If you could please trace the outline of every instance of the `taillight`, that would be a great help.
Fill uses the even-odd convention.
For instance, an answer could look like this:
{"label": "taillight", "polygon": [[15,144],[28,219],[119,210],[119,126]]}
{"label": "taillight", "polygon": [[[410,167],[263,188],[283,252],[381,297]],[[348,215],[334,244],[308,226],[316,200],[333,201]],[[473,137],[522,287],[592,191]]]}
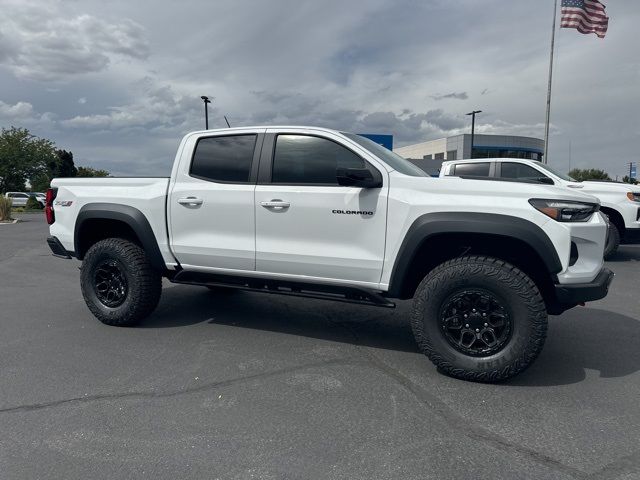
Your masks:
{"label": "taillight", "polygon": [[49,188],[46,193],[45,214],[47,222],[50,225],[55,222],[55,214],[53,208],[53,201],[55,200],[57,193],[57,188]]}

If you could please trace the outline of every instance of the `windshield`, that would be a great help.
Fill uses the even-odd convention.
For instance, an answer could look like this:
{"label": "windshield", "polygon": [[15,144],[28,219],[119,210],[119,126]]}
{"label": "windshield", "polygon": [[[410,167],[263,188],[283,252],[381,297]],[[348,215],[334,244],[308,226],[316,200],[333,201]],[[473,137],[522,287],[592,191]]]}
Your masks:
{"label": "windshield", "polygon": [[416,177],[426,177],[429,175],[418,167],[414,165],[404,158],[382,146],[367,138],[355,134],[342,132],[341,133],[375,155],[378,158],[383,161],[393,169],[403,174]]}
{"label": "windshield", "polygon": [[543,169],[566,181],[577,182],[579,182],[566,174],[563,174],[552,168],[547,165],[540,162],[540,163],[537,164]]}

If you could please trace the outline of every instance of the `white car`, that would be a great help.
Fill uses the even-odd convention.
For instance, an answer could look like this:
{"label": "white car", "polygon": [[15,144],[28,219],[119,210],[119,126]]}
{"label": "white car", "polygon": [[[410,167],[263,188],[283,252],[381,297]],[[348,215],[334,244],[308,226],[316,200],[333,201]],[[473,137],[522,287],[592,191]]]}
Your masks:
{"label": "white car", "polygon": [[555,185],[592,195],[598,198],[601,204],[600,211],[608,216],[610,221],[608,241],[605,250],[605,258],[609,258],[615,254],[621,239],[628,241],[634,241],[640,238],[640,186],[623,183],[604,181],[590,181],[578,182],[569,176],[561,173],[545,164],[538,161],[523,159],[501,158],[480,159],[449,161],[443,162],[439,177],[453,176],[476,179],[484,177],[508,181],[514,181]]}
{"label": "white car", "polygon": [[30,195],[33,196],[44,206],[46,202],[46,195],[45,193],[37,192],[31,192]]}
{"label": "white car", "polygon": [[5,197],[12,199],[12,207],[25,207],[29,198],[34,197],[43,208],[46,202],[44,194],[40,193],[13,192],[12,192],[6,192]]}
{"label": "white car", "polygon": [[12,201],[12,207],[25,207],[30,196],[29,194],[22,192],[7,192],[5,195],[6,198],[10,198]]}
{"label": "white car", "polygon": [[432,178],[398,155],[361,136],[322,128],[289,126],[231,128],[190,133],[180,142],[170,178],[54,178],[45,210],[50,229],[49,244],[55,256],[81,259],[80,287],[89,309],[103,323],[117,326],[132,325],[150,314],[159,302],[163,276],[175,283],[242,289],[273,294],[294,295],[393,308],[393,299],[414,299],[410,321],[419,347],[442,371],[454,377],[476,381],[495,381],[515,376],[533,362],[543,347],[547,329],[547,316],[605,296],[613,275],[602,263],[607,226],[596,199],[568,189],[542,185]]}

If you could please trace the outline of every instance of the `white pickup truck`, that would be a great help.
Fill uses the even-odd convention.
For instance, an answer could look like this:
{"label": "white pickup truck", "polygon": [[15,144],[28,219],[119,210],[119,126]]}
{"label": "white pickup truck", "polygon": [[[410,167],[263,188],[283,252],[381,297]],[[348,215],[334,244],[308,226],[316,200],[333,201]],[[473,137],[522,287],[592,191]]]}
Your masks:
{"label": "white pickup truck", "polygon": [[256,127],[194,132],[185,136],[179,146],[170,178],[74,178],[53,180],[45,210],[50,229],[48,243],[56,256],[81,259],[81,289],[88,307],[99,320],[110,325],[131,325],[149,315],[160,301],[162,276],[176,283],[202,285],[223,292],[229,288],[320,298],[393,308],[393,299],[414,299],[410,322],[421,350],[445,373],[462,379],[492,382],[512,377],[530,365],[542,349],[547,330],[547,316],[606,295],[613,273],[602,266],[606,224],[596,199],[553,186],[432,178],[396,154],[359,135],[312,127]]}
{"label": "white pickup truck", "polygon": [[576,190],[597,197],[601,204],[600,211],[609,217],[609,232],[604,254],[604,259],[609,259],[616,253],[621,239],[629,242],[640,239],[640,186],[623,183],[602,181],[591,181],[579,182],[538,161],[524,159],[502,158],[481,159],[450,161],[444,162],[440,171],[440,177],[453,176],[476,179],[484,177],[502,180],[555,185]]}

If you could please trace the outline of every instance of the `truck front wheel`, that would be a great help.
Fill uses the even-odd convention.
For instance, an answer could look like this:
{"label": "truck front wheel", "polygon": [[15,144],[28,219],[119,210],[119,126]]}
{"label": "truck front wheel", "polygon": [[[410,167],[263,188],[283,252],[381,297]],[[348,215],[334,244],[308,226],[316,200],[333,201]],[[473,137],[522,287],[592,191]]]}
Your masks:
{"label": "truck front wheel", "polygon": [[608,228],[607,240],[604,251],[603,257],[605,260],[609,260],[614,257],[619,247],[620,241],[620,233],[616,225],[612,222],[610,222]]}
{"label": "truck front wheel", "polygon": [[441,372],[456,378],[481,382],[490,382],[508,379],[525,370],[536,358],[543,348],[547,329],[547,314],[544,302],[538,289],[531,279],[516,267],[498,259],[484,256],[466,256],[450,260],[438,266],[423,279],[415,292],[411,323],[418,345]]}
{"label": "truck front wheel", "polygon": [[81,268],[81,289],[86,304],[95,317],[105,324],[115,326],[132,326],[150,314],[156,307],[160,298],[162,286],[160,273],[153,268],[147,258],[143,249],[135,243],[119,238],[110,238],[95,243],[85,255]]}

